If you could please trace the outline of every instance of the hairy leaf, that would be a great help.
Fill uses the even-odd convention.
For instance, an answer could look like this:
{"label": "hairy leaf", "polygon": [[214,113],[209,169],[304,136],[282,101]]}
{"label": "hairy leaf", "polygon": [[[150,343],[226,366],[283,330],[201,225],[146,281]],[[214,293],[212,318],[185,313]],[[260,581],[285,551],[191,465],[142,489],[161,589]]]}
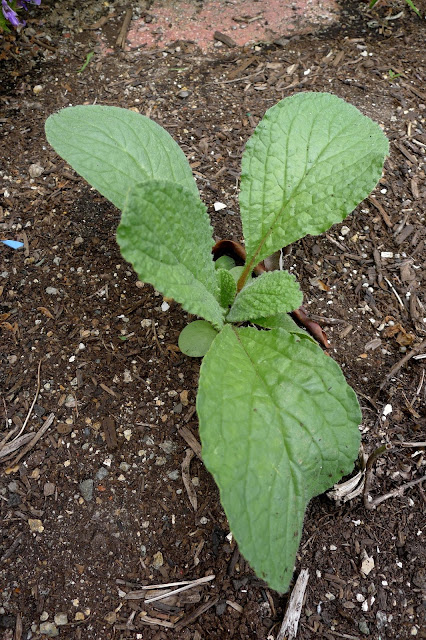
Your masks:
{"label": "hairy leaf", "polygon": [[187,325],[180,333],[178,341],[178,345],[182,353],[191,357],[202,357],[206,354],[217,334],[217,332],[211,324],[204,320],[196,320]]}
{"label": "hairy leaf", "polygon": [[227,321],[232,322],[241,322],[249,320],[254,320],[260,317],[291,311],[297,308],[301,305],[303,296],[295,277],[286,271],[274,271],[265,273],[249,282],[238,294],[227,316]]}
{"label": "hairy leaf", "polygon": [[240,204],[248,263],[256,264],[282,247],[290,244],[307,234],[319,234],[346,217],[372,190],[381,176],[383,162],[388,150],[388,141],[378,125],[363,115],[353,106],[331,94],[304,92],[284,99],[267,111],[247,144],[242,161]]}
{"label": "hairy leaf", "polygon": [[132,264],[140,279],[151,284],[168,297],[172,297],[191,313],[202,316],[219,329],[223,324],[224,311],[218,301],[219,291],[211,251],[213,245],[212,232],[205,206],[193,193],[174,183],[152,180],[134,187],[129,191],[123,210],[122,218],[117,230],[117,240],[124,258]]}
{"label": "hairy leaf", "polygon": [[198,196],[198,190],[188,162],[183,152],[167,131],[150,119],[135,112],[117,107],[96,105],[68,107],[49,117],[45,126],[47,139],[57,153],[63,157],[73,168],[105,197],[122,210],[128,189],[148,179],[159,179],[179,183]]}
{"label": "hairy leaf", "polygon": [[265,579],[271,588],[284,593],[289,586],[302,529],[305,508],[312,497],[323,492],[352,470],[360,442],[358,426],[361,416],[355,393],[347,384],[338,365],[309,340],[280,329],[265,331],[252,328],[237,328],[226,325],[214,341],[202,363],[197,402],[204,463],[214,477],[220,489],[221,500],[240,549],[260,578]]}
{"label": "hairy leaf", "polygon": [[290,333],[294,333],[304,337],[310,340],[316,344],[316,342],[312,336],[304,329],[298,326],[298,325],[288,313],[282,313],[272,316],[257,318],[255,324],[265,328],[280,328],[285,330]]}
{"label": "hairy leaf", "polygon": [[223,269],[217,269],[217,276],[220,290],[220,294],[219,301],[222,307],[227,310],[234,300],[236,293],[237,288],[235,280],[229,270]]}

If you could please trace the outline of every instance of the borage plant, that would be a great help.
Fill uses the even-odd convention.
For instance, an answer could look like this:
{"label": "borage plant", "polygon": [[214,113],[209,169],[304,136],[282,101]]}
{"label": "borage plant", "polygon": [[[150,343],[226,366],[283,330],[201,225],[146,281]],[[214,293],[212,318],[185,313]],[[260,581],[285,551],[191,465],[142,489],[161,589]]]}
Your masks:
{"label": "borage plant", "polygon": [[202,357],[197,405],[204,462],[219,486],[222,503],[240,550],[259,576],[273,588],[284,593],[289,585],[301,535],[305,510],[309,501],[352,471],[359,450],[361,413],[358,402],[336,362],[287,314],[301,305],[302,293],[292,274],[277,270],[252,277],[255,266],[276,251],[308,234],[319,234],[346,217],[372,190],[380,177],[389,142],[377,124],[337,97],[326,93],[301,93],[283,100],[268,110],[245,147],[242,163],[240,205],[246,252],[245,266],[237,266],[225,255],[215,263],[212,257],[212,229],[186,157],[166,131],[151,120],[132,111],[106,106],[79,106],[66,108],[48,119],[46,127],[47,140],[62,157],[92,185],[123,212],[116,236],[123,256],[133,266],[138,276],[181,304],[189,312],[204,319],[188,324],[179,337],[180,350],[189,355]]}

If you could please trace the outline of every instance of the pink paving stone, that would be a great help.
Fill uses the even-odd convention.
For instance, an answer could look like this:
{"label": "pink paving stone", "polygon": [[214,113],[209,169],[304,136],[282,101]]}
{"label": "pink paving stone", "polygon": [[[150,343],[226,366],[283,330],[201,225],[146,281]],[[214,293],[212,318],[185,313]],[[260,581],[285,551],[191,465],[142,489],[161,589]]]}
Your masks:
{"label": "pink paving stone", "polygon": [[166,47],[178,40],[196,42],[204,53],[214,45],[214,32],[218,31],[229,36],[239,45],[244,45],[259,42],[271,42],[279,37],[305,33],[329,26],[339,18],[339,7],[334,0],[205,0],[201,7],[194,2],[181,2],[177,0],[155,0],[147,13],[152,21],[148,22],[143,18],[133,21],[127,37],[129,49],[143,47],[148,49]]}

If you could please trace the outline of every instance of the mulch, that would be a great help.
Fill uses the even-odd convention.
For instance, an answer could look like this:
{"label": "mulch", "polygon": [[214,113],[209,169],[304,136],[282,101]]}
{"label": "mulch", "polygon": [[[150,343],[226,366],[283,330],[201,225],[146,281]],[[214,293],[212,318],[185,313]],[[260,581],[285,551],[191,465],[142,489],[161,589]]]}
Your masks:
{"label": "mulch", "polygon": [[[340,502],[325,494],[313,500],[308,508],[295,573],[308,568],[309,574],[297,639],[425,638],[424,492],[426,401],[425,362],[425,195],[426,105],[423,24],[401,1],[368,10],[365,3],[343,3],[341,24],[323,32],[288,38],[281,43],[217,48],[205,55],[193,43],[177,42],[160,50],[125,50],[115,46],[128,6],[113,2],[116,15],[97,29],[82,29],[107,13],[103,3],[57,3],[46,1],[43,21],[34,17],[20,34],[5,35],[0,42],[0,124],[3,135],[0,178],[0,239],[19,240],[25,245],[17,251],[0,243],[0,385],[2,414],[0,432],[0,636],[3,640],[42,637],[164,640],[239,639],[264,640],[277,637],[289,597],[272,591],[254,575],[233,541],[215,486],[201,462],[195,408],[199,361],[182,356],[177,347],[178,334],[188,321],[187,313],[138,279],[120,256],[114,237],[120,213],[76,175],[46,143],[43,126],[47,116],[65,106],[93,102],[135,109],[166,127],[187,154],[212,220],[215,237],[242,240],[237,201],[241,154],[245,143],[267,108],[296,91],[329,91],[349,101],[382,126],[392,145],[379,186],[346,220],[319,237],[306,237],[292,247],[285,264],[301,281],[306,311],[324,328],[331,343],[330,355],[339,363],[361,402],[364,458],[367,462],[368,492]],[[153,602],[153,586],[212,577],[181,592]],[[215,202],[227,205],[216,212]],[[78,73],[92,51],[87,67]]]}

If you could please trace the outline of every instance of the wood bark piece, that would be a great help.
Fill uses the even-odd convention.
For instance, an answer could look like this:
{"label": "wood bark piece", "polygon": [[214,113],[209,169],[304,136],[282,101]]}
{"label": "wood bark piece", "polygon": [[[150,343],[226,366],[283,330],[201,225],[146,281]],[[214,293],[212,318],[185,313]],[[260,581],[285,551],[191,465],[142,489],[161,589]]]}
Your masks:
{"label": "wood bark piece", "polygon": [[282,625],[278,634],[276,640],[293,640],[297,635],[298,626],[305,592],[309,578],[309,573],[307,569],[302,569],[297,580],[292,592]]}
{"label": "wood bark piece", "polygon": [[236,46],[237,44],[232,38],[218,31],[214,31],[214,39],[221,42],[227,46],[231,48]]}
{"label": "wood bark piece", "polygon": [[116,43],[117,47],[125,48],[126,38],[129,27],[132,17],[133,12],[132,8],[128,8],[126,12],[122,26],[119,34],[117,38]]}
{"label": "wood bark piece", "polygon": [[189,428],[183,425],[178,431],[179,434],[191,448],[194,452],[197,457],[202,461],[201,450],[201,445],[195,436]]}
{"label": "wood bark piece", "polygon": [[118,444],[115,425],[115,421],[113,417],[109,416],[104,419],[102,424],[105,436],[106,443],[109,450],[117,448]]}

